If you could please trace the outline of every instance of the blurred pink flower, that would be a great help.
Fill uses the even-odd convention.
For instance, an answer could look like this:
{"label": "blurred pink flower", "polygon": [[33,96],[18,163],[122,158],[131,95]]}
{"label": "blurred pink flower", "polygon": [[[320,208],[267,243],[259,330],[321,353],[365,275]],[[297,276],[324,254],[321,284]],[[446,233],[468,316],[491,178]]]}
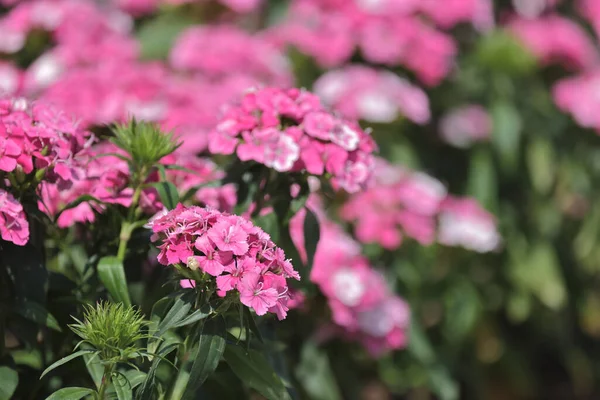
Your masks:
{"label": "blurred pink flower", "polygon": [[469,146],[474,142],[487,140],[490,136],[492,131],[492,122],[490,117],[485,108],[478,105],[466,105],[454,109],[445,114],[440,121],[440,133],[444,141],[456,147],[465,148]]}
{"label": "blurred pink flower", "polygon": [[29,239],[29,225],[22,207],[21,203],[13,197],[13,195],[2,189],[0,189],[0,236],[3,240],[8,241],[20,246],[25,245]]}

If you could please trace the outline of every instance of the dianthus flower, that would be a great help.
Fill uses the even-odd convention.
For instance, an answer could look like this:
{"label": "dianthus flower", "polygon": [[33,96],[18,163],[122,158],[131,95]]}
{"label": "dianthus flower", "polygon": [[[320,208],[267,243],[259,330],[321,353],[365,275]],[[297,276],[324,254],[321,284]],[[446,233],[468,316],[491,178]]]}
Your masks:
{"label": "dianthus flower", "polygon": [[478,105],[466,105],[451,110],[441,118],[439,127],[442,138],[448,143],[456,147],[464,148],[478,141],[485,141],[490,137],[492,129],[492,122],[490,117],[485,108]]}
{"label": "dianthus flower", "polygon": [[192,207],[185,207],[179,204],[174,210],[159,214],[151,219],[148,224],[154,233],[152,240],[160,242],[158,260],[163,265],[183,264],[191,271],[202,271],[205,278],[213,277],[219,295],[224,296],[231,291],[237,292],[241,303],[253,309],[257,315],[263,315],[268,312],[276,314],[280,320],[286,318],[290,296],[287,282],[288,278],[301,279],[281,249],[276,247],[267,233],[244,218],[226,213],[222,213],[212,208]]}
{"label": "dianthus flower", "polygon": [[481,207],[474,199],[462,199],[449,197],[444,200],[439,217],[439,226],[438,241],[443,244],[450,246],[460,246],[480,253],[489,252],[497,249],[501,242],[501,238],[496,228],[496,222],[494,216]]}
{"label": "dianthus flower", "polygon": [[553,98],[559,109],[572,115],[576,123],[582,127],[595,129],[597,133],[600,133],[600,116],[597,111],[600,104],[600,99],[597,94],[600,89],[600,69],[596,69],[580,75],[567,78],[559,81],[553,88]]}
{"label": "dianthus flower", "polygon": [[[366,258],[360,255],[360,246],[331,221],[327,221],[320,211],[315,210],[320,220],[321,234],[314,260],[310,278],[320,289],[327,299],[334,324],[339,328],[341,336],[360,341],[373,355],[378,355],[386,351],[402,348],[407,344],[407,330],[410,318],[410,311],[406,302],[391,291],[382,275],[370,266]],[[303,221],[305,213],[303,209],[290,221],[291,236],[298,248],[303,248]],[[313,209],[314,202],[310,201]]]}
{"label": "dianthus flower", "polygon": [[425,92],[408,81],[391,72],[360,65],[349,65],[340,69],[327,72],[314,83],[314,91],[323,101],[327,105],[333,108],[349,118],[385,123],[394,121],[401,115],[418,124],[428,123],[430,116],[429,101]]}
{"label": "dianthus flower", "polygon": [[398,167],[389,165],[380,160],[374,174],[376,178],[364,192],[354,194],[343,206],[340,214],[343,219],[355,222],[355,234],[360,241],[366,243],[378,243],[383,247],[391,250],[397,248],[402,242],[404,235],[413,238],[422,244],[427,245],[435,242],[436,226],[436,216],[447,193],[446,188],[437,180],[423,173],[404,170]]}
{"label": "dianthus flower", "polygon": [[[297,0],[292,3],[287,17],[280,28],[283,39],[295,46],[302,52],[313,56],[320,65],[330,67],[341,65],[352,57],[356,49],[360,49],[362,56],[369,62],[393,66],[402,65],[415,72],[419,79],[428,85],[436,85],[450,72],[457,49],[453,38],[422,20],[421,1],[398,2],[384,1]],[[457,3],[473,0],[454,0],[452,7],[457,7]],[[451,21],[442,21],[448,24],[459,21],[455,19]],[[444,8],[444,15],[448,14],[448,9]]]}
{"label": "dianthus flower", "polygon": [[200,73],[204,76],[213,80],[227,77],[237,74],[247,75],[254,78],[258,82],[275,86],[289,86],[292,82],[291,66],[283,51],[276,47],[267,40],[259,35],[253,35],[240,29],[233,25],[223,25],[192,27],[184,31],[177,40],[170,54],[170,65],[177,70]]}
{"label": "dianthus flower", "polygon": [[508,27],[532,52],[543,64],[559,63],[568,68],[575,70],[586,69],[597,64],[599,60],[598,52],[595,45],[585,30],[572,20],[556,15],[549,15],[535,19],[515,19],[509,23]]}
{"label": "dianthus flower", "polygon": [[236,154],[241,161],[254,161],[281,172],[296,172],[305,171],[313,175],[320,176],[326,173],[331,176],[332,184],[349,192],[356,192],[362,188],[370,176],[373,164],[372,154],[376,145],[372,138],[355,123],[338,117],[328,112],[321,104],[317,96],[300,89],[285,89],[267,88],[246,92],[240,104],[227,108],[218,125],[209,135],[209,150],[216,154]]}
{"label": "dianthus flower", "polygon": [[58,182],[61,188],[69,187],[73,181],[79,179],[82,174],[82,158],[93,137],[90,133],[80,129],[71,119],[61,112],[42,103],[38,102],[33,103],[21,98],[0,98],[0,170],[11,173],[18,168],[27,175],[36,170],[44,170],[43,178],[49,182]]}
{"label": "dianthus flower", "polygon": [[17,245],[22,246],[28,242],[29,236],[29,225],[22,207],[21,203],[17,200],[8,192],[0,188],[0,235],[3,240],[11,242]]}

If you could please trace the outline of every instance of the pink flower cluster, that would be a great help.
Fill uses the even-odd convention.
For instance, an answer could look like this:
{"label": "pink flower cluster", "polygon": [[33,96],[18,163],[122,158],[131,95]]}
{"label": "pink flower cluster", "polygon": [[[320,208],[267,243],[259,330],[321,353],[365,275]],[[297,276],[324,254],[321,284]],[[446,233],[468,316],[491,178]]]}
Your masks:
{"label": "pink flower cluster", "polygon": [[492,120],[484,107],[477,105],[465,105],[451,110],[442,117],[439,126],[440,133],[444,141],[456,147],[465,148],[478,141],[483,141],[488,140],[492,132]]}
{"label": "pink flower cluster", "polygon": [[442,8],[436,0],[387,1],[382,0],[297,0],[292,2],[287,18],[281,28],[284,40],[295,46],[302,52],[313,56],[319,64],[328,67],[337,66],[349,60],[358,47],[362,55],[369,62],[394,66],[401,65],[415,72],[422,81],[429,85],[436,85],[450,72],[457,49],[455,42],[450,36],[423,20],[426,17],[442,28],[448,28],[460,22],[471,22],[483,28],[492,24],[490,0],[459,0],[445,1]]}
{"label": "pink flower cluster", "polygon": [[[339,227],[327,220],[321,215],[320,220],[321,234],[314,260],[310,278],[320,289],[327,299],[333,321],[341,331],[341,335],[353,340],[358,340],[374,355],[379,355],[385,351],[403,348],[408,340],[406,332],[410,319],[410,311],[406,302],[391,291],[382,275],[370,266],[368,262],[360,253],[360,245],[347,236]],[[304,209],[292,219],[290,226],[292,237],[297,247],[303,248],[303,230]]]}
{"label": "pink flower cluster", "polygon": [[595,129],[600,135],[600,116],[598,112],[600,105],[600,74],[600,69],[596,69],[577,76],[566,78],[558,82],[553,89],[553,95],[556,105],[563,111],[569,113],[581,127]]}
{"label": "pink flower cluster", "polygon": [[561,16],[553,14],[535,19],[516,18],[508,24],[508,29],[519,37],[523,42],[543,64],[559,63],[568,68],[576,70],[585,69],[597,64],[599,60],[597,48],[587,33],[573,21]]}
{"label": "pink flower cluster", "polygon": [[[136,16],[140,16],[152,13],[161,5],[168,5],[173,6],[191,3],[210,3],[212,0],[111,0],[117,7],[130,14]],[[217,2],[238,13],[245,13],[253,11],[259,7],[263,0],[218,0]]]}
{"label": "pink flower cluster", "polygon": [[423,173],[407,171],[380,161],[374,175],[374,183],[364,192],[354,194],[343,206],[340,212],[341,217],[345,220],[355,222],[355,234],[359,241],[366,243],[377,243],[387,249],[395,249],[402,243],[404,235],[412,238],[424,245],[434,243],[436,234],[436,216],[440,209],[440,205],[447,195],[446,188],[437,180]]}
{"label": "pink flower cluster", "polygon": [[138,45],[128,34],[133,23],[128,16],[113,9],[103,10],[93,2],[74,0],[40,0],[20,3],[0,19],[0,53],[15,53],[25,45],[27,38],[35,29],[48,32],[50,41],[55,46],[48,52],[43,54],[25,71],[24,86],[29,91],[36,91],[43,88],[58,78],[64,71],[76,66],[93,64],[108,59],[116,61],[133,60],[138,54]]}
{"label": "pink flower cluster", "polygon": [[176,209],[166,213],[161,213],[151,219],[148,225],[154,233],[152,241],[160,241],[158,260],[162,265],[183,264],[193,271],[201,271],[208,275],[216,278],[216,287],[220,296],[224,296],[229,292],[234,290],[238,292],[241,303],[253,309],[257,315],[263,315],[268,312],[276,314],[280,320],[286,318],[290,296],[286,279],[291,278],[299,280],[300,277],[281,249],[276,247],[267,233],[244,218],[215,210],[211,208],[191,207],[187,208],[179,204]]}
{"label": "pink flower cluster", "polygon": [[474,199],[462,199],[449,197],[444,200],[441,206],[439,217],[439,226],[438,241],[442,244],[450,246],[461,246],[467,249],[481,253],[493,251],[498,249],[501,243],[501,238],[496,228],[496,221],[494,216],[485,210]]}
{"label": "pink flower cluster", "polygon": [[22,98],[0,98],[0,171],[13,172],[17,169],[28,175],[35,170],[45,170],[44,179],[50,182],[58,182],[60,188],[68,187],[81,176],[82,172],[81,162],[86,149],[90,145],[93,138],[90,133],[80,129],[71,119],[61,112],[42,103],[38,102],[32,103]]}
{"label": "pink flower cluster", "polygon": [[324,103],[351,119],[363,119],[369,121],[383,123],[393,122],[401,115],[418,124],[423,124],[429,121],[430,117],[429,101],[425,92],[421,89],[395,74],[386,70],[367,67],[362,65],[355,64],[346,66],[340,69],[328,71],[314,83],[314,92],[322,99]]}
{"label": "pink flower cluster", "polygon": [[275,86],[287,86],[291,84],[290,66],[288,60],[284,55],[281,50],[269,42],[265,36],[260,34],[252,35],[232,25],[218,25],[194,26],[184,31],[178,38],[170,53],[169,62],[172,67],[179,71],[194,72],[212,80],[228,78],[232,75],[246,75],[262,82],[269,82]]}
{"label": "pink flower cluster", "polygon": [[0,188],[0,236],[3,240],[8,241],[20,246],[25,245],[29,239],[29,225],[21,204],[8,192]]}
{"label": "pink flower cluster", "polygon": [[393,250],[400,246],[405,235],[425,246],[437,241],[442,244],[452,246],[460,246],[479,252],[488,252],[496,249],[501,241],[497,231],[494,217],[472,199],[458,199],[448,195],[445,187],[437,180],[421,172],[410,172],[381,161],[374,174],[375,178],[367,190],[353,195],[343,206],[340,211],[342,219],[353,222],[357,239],[364,243],[377,243],[386,249]]}
{"label": "pink flower cluster", "polygon": [[[62,228],[69,227],[76,223],[95,222],[95,213],[102,213],[108,204],[117,204],[127,207],[131,205],[133,190],[130,186],[129,168],[127,162],[114,155],[125,156],[124,152],[111,143],[103,142],[92,147],[85,165],[84,176],[67,190],[59,190],[56,184],[43,183],[40,192],[39,209],[51,216],[60,215],[57,221],[58,226]],[[161,163],[165,165],[176,165],[184,169],[170,169],[166,171],[166,179],[175,184],[182,196],[192,190],[195,201],[225,211],[231,211],[236,202],[235,188],[232,184],[216,187],[200,187],[204,184],[222,178],[223,174],[211,160],[193,155],[178,152],[162,158]],[[151,215],[164,208],[155,188],[145,188],[140,199],[140,206],[145,213]],[[85,201],[73,208],[61,212],[67,204],[76,200],[83,195],[89,195],[103,202]],[[160,178],[156,172],[147,183],[157,182]]]}
{"label": "pink flower cluster", "polygon": [[331,175],[332,184],[349,192],[356,192],[364,186],[371,174],[373,163],[372,153],[375,149],[376,145],[372,138],[356,124],[333,115],[322,106],[318,97],[304,90],[290,89],[265,88],[246,92],[239,104],[226,108],[217,127],[209,135],[209,150],[215,154],[236,154],[241,161],[255,161],[280,172],[293,171],[304,171],[317,176],[327,173]]}

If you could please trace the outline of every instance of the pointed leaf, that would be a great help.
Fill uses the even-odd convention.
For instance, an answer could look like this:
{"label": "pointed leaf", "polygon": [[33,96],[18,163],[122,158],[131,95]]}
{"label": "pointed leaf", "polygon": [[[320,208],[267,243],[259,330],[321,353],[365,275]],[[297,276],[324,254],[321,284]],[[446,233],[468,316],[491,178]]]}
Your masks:
{"label": "pointed leaf", "polygon": [[122,261],[112,255],[108,257],[104,257],[99,261],[98,268],[98,274],[99,278],[115,301],[124,303],[126,306],[130,306],[131,302],[128,291],[126,278]]}
{"label": "pointed leaf", "polygon": [[116,373],[112,378],[113,385],[116,393],[118,400],[132,400],[132,386],[126,377],[126,376],[120,373]]}
{"label": "pointed leaf", "polygon": [[38,303],[30,300],[24,299],[16,303],[15,312],[27,319],[41,325],[43,325],[60,332],[61,329],[56,319],[42,306]]}
{"label": "pointed leaf", "polygon": [[273,370],[271,366],[263,355],[259,352],[255,350],[246,350],[241,347],[233,345],[227,345],[224,354],[225,360],[232,370],[240,379],[243,383],[256,390],[269,400],[278,400],[289,399],[290,397],[283,383],[280,378]]}
{"label": "pointed leaf", "polygon": [[320,229],[319,222],[315,214],[306,206],[306,214],[304,222],[304,237],[305,247],[307,255],[307,267],[309,271],[312,267],[313,262],[319,240],[320,240]]}
{"label": "pointed leaf", "polygon": [[204,382],[216,369],[222,357],[225,347],[225,334],[226,328],[223,318],[213,318],[205,323],[199,338],[198,347],[191,358],[194,360],[190,371],[189,380],[182,399],[193,399],[197,390]]}
{"label": "pointed leaf", "polygon": [[19,381],[18,373],[13,369],[7,366],[0,366],[0,400],[6,400],[11,399],[14,392],[15,391]]}
{"label": "pointed leaf", "polygon": [[62,365],[78,357],[95,352],[92,350],[80,350],[76,352],[57,361],[51,365],[45,370],[43,372],[40,377],[40,379],[42,378],[49,372],[57,367]]}
{"label": "pointed leaf", "polygon": [[171,210],[175,208],[179,202],[179,197],[176,186],[170,182],[165,181],[163,182],[158,182],[150,185],[156,189],[159,195],[161,202],[167,209]]}
{"label": "pointed leaf", "polygon": [[213,308],[208,305],[204,305],[198,310],[189,315],[179,322],[173,325],[172,328],[176,328],[186,326],[203,319],[209,317],[213,312]]}
{"label": "pointed leaf", "polygon": [[155,378],[156,372],[161,361],[165,357],[179,346],[179,343],[170,343],[165,345],[159,350],[157,355],[154,359],[144,381],[143,381],[142,385],[136,393],[135,400],[148,400],[152,399],[153,391],[155,384]]}
{"label": "pointed leaf", "polygon": [[297,377],[311,398],[315,400],[334,400],[343,399],[330,366],[329,360],[326,353],[322,351],[312,342],[308,342],[302,347],[301,360],[296,372]]}
{"label": "pointed leaf", "polygon": [[104,371],[104,369],[97,355],[92,353],[84,354],[83,358],[85,362],[87,370],[95,384],[98,389],[100,387]]}
{"label": "pointed leaf", "polygon": [[163,319],[159,323],[157,331],[154,336],[159,337],[163,335],[166,331],[172,328],[183,320],[187,317],[188,313],[192,306],[190,296],[182,296],[178,297],[173,305],[169,310]]}
{"label": "pointed leaf", "polygon": [[78,400],[88,395],[95,393],[93,390],[87,388],[77,387],[70,387],[64,388],[59,390],[45,399],[48,400]]}
{"label": "pointed leaf", "polygon": [[263,343],[263,340],[262,335],[251,312],[249,308],[243,306],[245,320],[248,321],[248,327],[261,343]]}

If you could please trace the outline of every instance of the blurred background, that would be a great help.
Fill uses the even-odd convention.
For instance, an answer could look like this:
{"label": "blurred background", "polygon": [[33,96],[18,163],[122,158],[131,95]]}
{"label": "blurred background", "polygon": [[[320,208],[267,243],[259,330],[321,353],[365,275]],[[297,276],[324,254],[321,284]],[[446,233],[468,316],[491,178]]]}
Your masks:
{"label": "blurred background", "polygon": [[[0,92],[46,100],[75,115],[83,125],[101,134],[107,124],[133,115],[175,131],[185,142],[183,149],[191,153],[206,153],[206,134],[216,124],[221,107],[253,86],[295,86],[314,91],[330,107],[370,129],[378,144],[380,158],[373,183],[363,195],[334,197],[321,216],[335,225],[318,246],[322,256],[344,236],[364,261],[381,272],[396,294],[408,302],[412,317],[407,343],[396,343],[383,351],[351,338],[315,339],[319,346],[305,346],[293,333],[287,334],[297,346],[296,374],[311,399],[600,399],[600,137],[600,1],[596,0],[129,0],[0,0]],[[301,324],[301,311],[284,324]],[[403,191],[387,190],[404,181]]]}

